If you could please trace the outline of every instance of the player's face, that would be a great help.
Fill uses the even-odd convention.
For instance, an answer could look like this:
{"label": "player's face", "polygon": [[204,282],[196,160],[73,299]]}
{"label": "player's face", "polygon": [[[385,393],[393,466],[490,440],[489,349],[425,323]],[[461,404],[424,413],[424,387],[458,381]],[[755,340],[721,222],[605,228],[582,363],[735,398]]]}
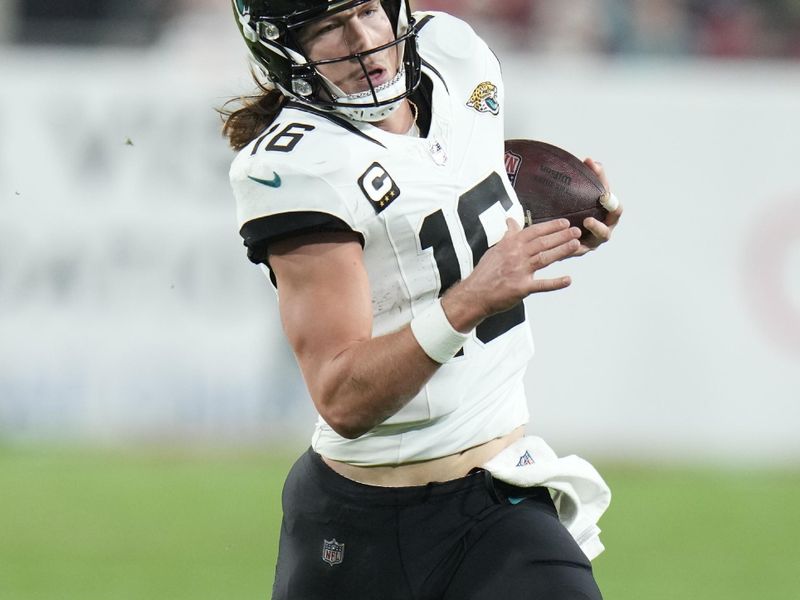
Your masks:
{"label": "player's face", "polygon": [[[339,13],[305,27],[300,34],[300,40],[309,60],[315,61],[339,58],[367,51],[392,42],[395,38],[392,25],[379,0],[374,0]],[[358,59],[346,60],[318,66],[320,73],[348,95],[369,90],[371,85],[376,87],[392,79],[397,73],[400,65],[399,46],[393,46],[385,50],[368,55],[362,58],[367,71],[366,75]]]}

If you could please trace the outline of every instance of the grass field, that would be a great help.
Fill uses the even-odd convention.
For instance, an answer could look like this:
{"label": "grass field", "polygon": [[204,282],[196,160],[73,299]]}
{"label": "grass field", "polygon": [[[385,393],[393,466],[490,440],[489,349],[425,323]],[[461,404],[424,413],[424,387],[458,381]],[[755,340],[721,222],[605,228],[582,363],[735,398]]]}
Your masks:
{"label": "grass field", "polygon": [[[224,600],[268,599],[280,519],[279,504],[281,483],[293,457],[287,452],[21,449],[0,448],[0,600]],[[800,472],[721,471],[608,466],[600,467],[615,494],[612,507],[601,522],[607,551],[595,561],[596,574],[607,600],[746,599],[772,600],[800,597],[800,517]]]}

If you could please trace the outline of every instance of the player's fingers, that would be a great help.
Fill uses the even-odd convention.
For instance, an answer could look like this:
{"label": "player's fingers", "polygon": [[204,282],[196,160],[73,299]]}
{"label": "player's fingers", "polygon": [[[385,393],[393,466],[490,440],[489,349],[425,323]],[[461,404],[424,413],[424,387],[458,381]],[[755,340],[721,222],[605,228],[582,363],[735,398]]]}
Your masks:
{"label": "player's fingers", "polygon": [[615,210],[609,212],[605,220],[606,225],[613,228],[619,221],[623,212],[623,208],[621,203],[617,199],[617,205]]}
{"label": "player's fingers", "polygon": [[529,290],[529,294],[554,291],[566,288],[572,283],[571,279],[568,275],[563,277],[547,279],[536,279],[532,280]]}
{"label": "player's fingers", "polygon": [[581,230],[575,226],[570,228],[561,230],[545,235],[540,236],[528,242],[525,247],[529,255],[533,256],[539,253],[555,248],[572,240],[580,238],[581,234]]}
{"label": "player's fingers", "polygon": [[596,219],[592,217],[587,217],[583,223],[584,227],[596,238],[601,242],[605,242],[610,240],[612,228]]}
{"label": "player's fingers", "polygon": [[555,220],[545,221],[525,228],[523,234],[523,241],[529,241],[561,231],[566,230],[570,227],[569,219],[553,219]]}
{"label": "player's fingers", "polygon": [[584,163],[597,175],[605,189],[610,192],[610,183],[606,174],[602,163],[591,158],[584,159]]}
{"label": "player's fingers", "polygon": [[534,272],[573,255],[580,249],[581,244],[577,238],[573,238],[559,245],[533,255],[530,260],[529,266],[531,271]]}
{"label": "player's fingers", "polygon": [[567,258],[578,257],[583,256],[595,249],[582,243],[579,247],[577,251]]}
{"label": "player's fingers", "polygon": [[511,234],[518,233],[522,229],[518,222],[513,218],[510,217],[506,219],[507,231],[506,235]]}
{"label": "player's fingers", "polygon": [[619,201],[615,194],[611,192],[605,191],[598,199],[599,203],[605,208],[607,212],[615,212],[619,207]]}

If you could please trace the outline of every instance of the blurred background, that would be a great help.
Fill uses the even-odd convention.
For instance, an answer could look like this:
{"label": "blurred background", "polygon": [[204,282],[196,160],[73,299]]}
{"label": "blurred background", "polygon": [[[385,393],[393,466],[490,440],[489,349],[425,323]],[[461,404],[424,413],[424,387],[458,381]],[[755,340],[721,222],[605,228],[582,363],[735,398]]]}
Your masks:
{"label": "blurred background", "polygon": [[[245,259],[226,175],[233,155],[221,136],[217,107],[253,90],[245,50],[223,0],[161,2],[0,0],[0,584],[0,598],[262,598],[271,583],[282,476],[309,439],[315,415],[280,328],[273,292],[260,271]],[[792,512],[800,500],[800,191],[796,162],[800,125],[800,0],[507,0],[500,2],[433,0],[414,5],[463,16],[492,45],[504,65],[507,137],[538,138],[602,161],[627,211],[612,243],[597,253],[553,268],[574,277],[571,289],[528,300],[538,350],[527,379],[532,416],[529,430],[543,436],[562,454],[579,453],[599,465],[615,491],[615,502],[602,523],[608,550],[595,565],[607,598],[708,598],[793,597],[800,583],[799,522]]]}

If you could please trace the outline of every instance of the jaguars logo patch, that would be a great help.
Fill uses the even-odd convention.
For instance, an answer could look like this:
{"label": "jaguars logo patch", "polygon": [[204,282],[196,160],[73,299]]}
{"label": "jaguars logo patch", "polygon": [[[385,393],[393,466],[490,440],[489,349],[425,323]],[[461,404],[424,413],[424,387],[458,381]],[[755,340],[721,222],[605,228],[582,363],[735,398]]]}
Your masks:
{"label": "jaguars logo patch", "polygon": [[498,90],[497,86],[490,82],[486,81],[479,84],[472,93],[466,105],[481,113],[489,112],[494,115],[498,115],[500,111],[500,106],[498,98]]}

